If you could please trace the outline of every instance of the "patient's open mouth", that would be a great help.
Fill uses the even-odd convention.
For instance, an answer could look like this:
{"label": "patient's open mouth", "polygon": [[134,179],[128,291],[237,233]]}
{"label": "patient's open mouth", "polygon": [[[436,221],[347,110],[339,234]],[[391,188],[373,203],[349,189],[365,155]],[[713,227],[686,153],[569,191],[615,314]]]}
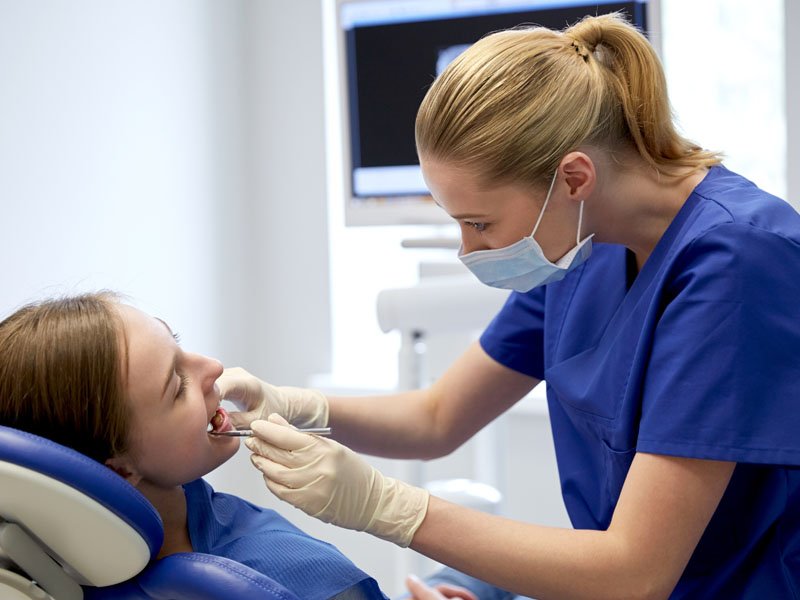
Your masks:
{"label": "patient's open mouth", "polygon": [[227,431],[233,428],[233,427],[226,411],[222,407],[218,407],[210,421],[208,432],[216,432]]}

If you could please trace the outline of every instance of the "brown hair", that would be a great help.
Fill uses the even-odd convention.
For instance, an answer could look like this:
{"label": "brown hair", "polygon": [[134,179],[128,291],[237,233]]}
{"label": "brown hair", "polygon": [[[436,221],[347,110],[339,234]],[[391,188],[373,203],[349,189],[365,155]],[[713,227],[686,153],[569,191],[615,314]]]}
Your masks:
{"label": "brown hair", "polygon": [[540,186],[549,179],[564,155],[586,143],[608,149],[631,148],[660,173],[670,175],[688,167],[710,166],[721,162],[718,153],[706,151],[678,134],[673,124],[663,71],[656,53],[644,36],[618,13],[586,18],[561,32],[539,27],[514,29],[487,35],[460,55],[437,77],[421,104],[416,118],[416,140],[419,155],[475,169],[490,182],[502,181]]}
{"label": "brown hair", "polygon": [[129,418],[122,385],[123,330],[121,321],[115,308],[117,297],[109,291],[48,300],[24,306],[0,323],[0,423],[37,434],[74,449],[101,462],[126,450]]}

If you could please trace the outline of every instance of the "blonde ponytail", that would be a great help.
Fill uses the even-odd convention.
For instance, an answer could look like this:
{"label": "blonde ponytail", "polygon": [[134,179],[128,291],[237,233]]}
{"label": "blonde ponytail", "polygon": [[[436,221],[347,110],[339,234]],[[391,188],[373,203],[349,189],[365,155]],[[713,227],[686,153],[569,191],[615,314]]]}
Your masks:
{"label": "blonde ponytail", "polygon": [[610,99],[618,103],[624,123],[622,132],[600,125],[591,136],[598,142],[620,135],[627,135],[641,156],[656,169],[667,172],[685,167],[709,166],[719,162],[719,155],[706,151],[679,135],[675,129],[668,99],[666,82],[662,66],[653,48],[642,34],[616,14],[585,18],[565,31],[564,35],[586,50],[587,61],[598,66],[612,94]]}
{"label": "blonde ponytail", "polygon": [[564,154],[586,143],[610,149],[626,147],[636,150],[646,162],[663,174],[673,174],[688,167],[710,166],[721,161],[716,153],[708,152],[678,134],[673,124],[662,67],[653,49],[644,36],[618,14],[588,17],[562,32],[539,27],[508,30],[486,36],[461,54],[434,82],[418,110],[416,125],[417,149],[421,156],[476,168],[486,179],[540,185],[549,178]]}

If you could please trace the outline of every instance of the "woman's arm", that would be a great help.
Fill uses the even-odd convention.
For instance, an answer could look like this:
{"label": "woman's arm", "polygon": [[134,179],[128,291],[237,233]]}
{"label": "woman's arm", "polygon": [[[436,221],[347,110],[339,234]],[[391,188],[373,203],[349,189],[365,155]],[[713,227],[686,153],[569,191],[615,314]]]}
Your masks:
{"label": "woman's arm", "polygon": [[475,341],[430,388],[391,395],[375,397],[329,397],[329,423],[333,429],[335,439],[357,451],[369,454],[398,458],[434,458],[448,454],[520,399],[537,384],[538,380],[510,369],[494,361]]}
{"label": "woman's arm", "polygon": [[638,453],[634,458],[607,531],[561,529],[522,523],[453,505],[429,495],[423,490],[383,475],[353,451],[335,441],[298,432],[277,416],[251,424],[256,435],[246,440],[254,465],[263,473],[267,487],[279,497],[322,521],[369,533],[416,550],[440,562],[510,591],[538,598],[639,599],[666,598],[674,588],[725,491],[736,463]]}
{"label": "woman's arm", "polygon": [[667,598],[679,579],[729,482],[736,463],[690,459],[640,453],[634,458],[609,528],[605,531],[559,529],[526,524],[474,511],[431,497],[426,516],[413,538],[411,547],[433,559],[510,590],[541,599]]}

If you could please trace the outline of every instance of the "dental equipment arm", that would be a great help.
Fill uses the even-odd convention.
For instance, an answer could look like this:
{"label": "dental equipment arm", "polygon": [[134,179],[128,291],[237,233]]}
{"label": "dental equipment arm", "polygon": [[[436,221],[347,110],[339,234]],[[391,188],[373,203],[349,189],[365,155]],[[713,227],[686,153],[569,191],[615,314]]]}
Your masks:
{"label": "dental equipment arm", "polygon": [[275,386],[261,380],[239,367],[225,369],[217,383],[222,399],[233,402],[241,412],[229,412],[230,420],[237,429],[248,429],[252,421],[266,418],[273,413],[279,414],[294,426],[304,428],[316,428],[327,427],[329,411],[327,399],[320,391],[286,386]]}

